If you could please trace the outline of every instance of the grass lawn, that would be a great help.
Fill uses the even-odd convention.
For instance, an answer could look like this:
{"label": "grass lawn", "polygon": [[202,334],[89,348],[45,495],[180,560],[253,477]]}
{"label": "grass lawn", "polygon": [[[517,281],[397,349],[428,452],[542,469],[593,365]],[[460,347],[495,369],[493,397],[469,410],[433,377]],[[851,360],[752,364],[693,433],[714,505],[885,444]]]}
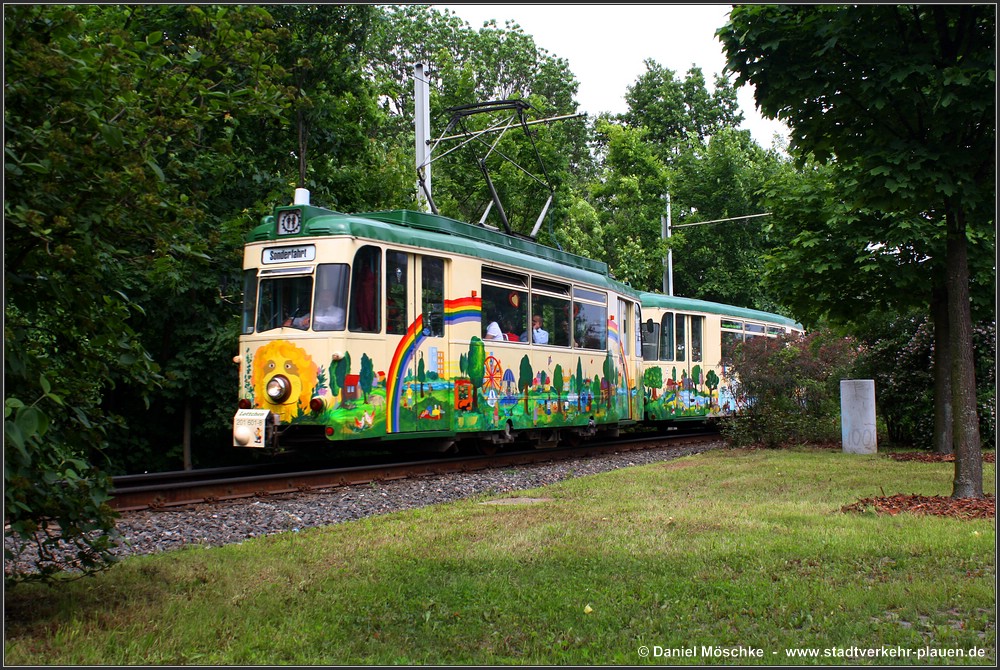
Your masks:
{"label": "grass lawn", "polygon": [[[667,462],[580,478],[508,497],[543,498],[516,504],[487,504],[480,498],[210,549],[198,548],[128,559],[104,574],[58,586],[21,585],[5,593],[5,665],[469,664],[614,665],[662,664],[861,665],[996,665],[996,519],[967,521],[916,515],[843,514],[840,508],[861,498],[898,493],[949,495],[954,465],[895,461],[879,456],[846,455],[835,450],[784,451],[716,451]],[[995,464],[984,464],[984,487],[995,492]]]}

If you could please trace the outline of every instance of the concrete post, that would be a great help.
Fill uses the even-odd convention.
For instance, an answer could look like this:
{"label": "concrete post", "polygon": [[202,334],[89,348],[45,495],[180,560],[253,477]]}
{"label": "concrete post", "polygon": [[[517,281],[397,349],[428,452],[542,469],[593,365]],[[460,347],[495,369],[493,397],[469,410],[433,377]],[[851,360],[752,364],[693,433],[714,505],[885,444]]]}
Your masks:
{"label": "concrete post", "polygon": [[874,380],[841,380],[842,449],[844,453],[865,454],[877,453],[876,421]]}

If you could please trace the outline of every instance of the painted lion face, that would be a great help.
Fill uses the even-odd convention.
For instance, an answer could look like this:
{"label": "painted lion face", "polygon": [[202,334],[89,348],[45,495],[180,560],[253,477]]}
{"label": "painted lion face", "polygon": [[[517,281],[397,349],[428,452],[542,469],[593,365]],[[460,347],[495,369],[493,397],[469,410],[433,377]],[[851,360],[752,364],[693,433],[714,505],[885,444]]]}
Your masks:
{"label": "painted lion face", "polygon": [[[318,367],[303,349],[287,341],[277,340],[259,348],[254,355],[251,382],[254,388],[255,406],[279,414],[281,422],[288,422],[297,415],[296,407],[301,408],[303,412],[308,411],[311,398],[318,379]],[[267,386],[276,376],[284,376],[290,387],[290,391],[286,398],[279,403],[273,403],[267,393]]]}

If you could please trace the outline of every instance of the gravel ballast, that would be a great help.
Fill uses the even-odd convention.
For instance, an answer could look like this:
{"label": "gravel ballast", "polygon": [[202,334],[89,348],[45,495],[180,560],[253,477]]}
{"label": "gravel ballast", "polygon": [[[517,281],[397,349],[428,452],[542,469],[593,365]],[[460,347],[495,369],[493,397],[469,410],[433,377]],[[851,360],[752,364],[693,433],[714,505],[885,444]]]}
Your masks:
{"label": "gravel ballast", "polygon": [[[342,486],[314,492],[299,493],[122,513],[116,525],[123,539],[115,553],[120,556],[163,552],[189,545],[216,546],[242,542],[251,538],[333,524],[482,495],[502,495],[545,486],[567,479],[683,457],[721,447],[721,441],[683,447],[664,447],[545,463],[381,482],[366,485]],[[5,538],[5,546],[12,547],[10,538]],[[13,567],[5,562],[5,573]],[[31,557],[27,552],[20,560]]]}

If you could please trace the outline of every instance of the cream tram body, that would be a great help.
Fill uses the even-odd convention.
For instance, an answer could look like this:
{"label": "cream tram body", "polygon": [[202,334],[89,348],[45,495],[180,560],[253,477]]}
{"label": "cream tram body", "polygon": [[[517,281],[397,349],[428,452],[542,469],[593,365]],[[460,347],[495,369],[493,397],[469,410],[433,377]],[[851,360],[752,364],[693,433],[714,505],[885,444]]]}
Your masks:
{"label": "cream tram body", "polygon": [[[244,307],[239,349],[240,409],[234,419],[234,447],[273,447],[293,437],[345,440],[436,439],[447,445],[462,437],[477,435],[502,444],[522,434],[548,446],[567,436],[587,435],[642,419],[640,307],[637,293],[609,277],[606,265],[482,227],[434,215],[404,210],[347,215],[304,204],[278,208],[250,233],[244,255]],[[548,342],[534,341],[529,326],[533,314],[540,315]],[[503,326],[510,339],[484,339],[492,320]],[[321,303],[333,303],[332,314],[321,315]]]}
{"label": "cream tram body", "polygon": [[729,365],[732,347],[748,338],[769,337],[804,332],[801,324],[777,314],[706,301],[646,292],[640,294],[644,320],[641,382],[644,392],[644,419],[653,422],[694,420],[699,421],[733,412],[736,408],[730,388],[732,375]]}

